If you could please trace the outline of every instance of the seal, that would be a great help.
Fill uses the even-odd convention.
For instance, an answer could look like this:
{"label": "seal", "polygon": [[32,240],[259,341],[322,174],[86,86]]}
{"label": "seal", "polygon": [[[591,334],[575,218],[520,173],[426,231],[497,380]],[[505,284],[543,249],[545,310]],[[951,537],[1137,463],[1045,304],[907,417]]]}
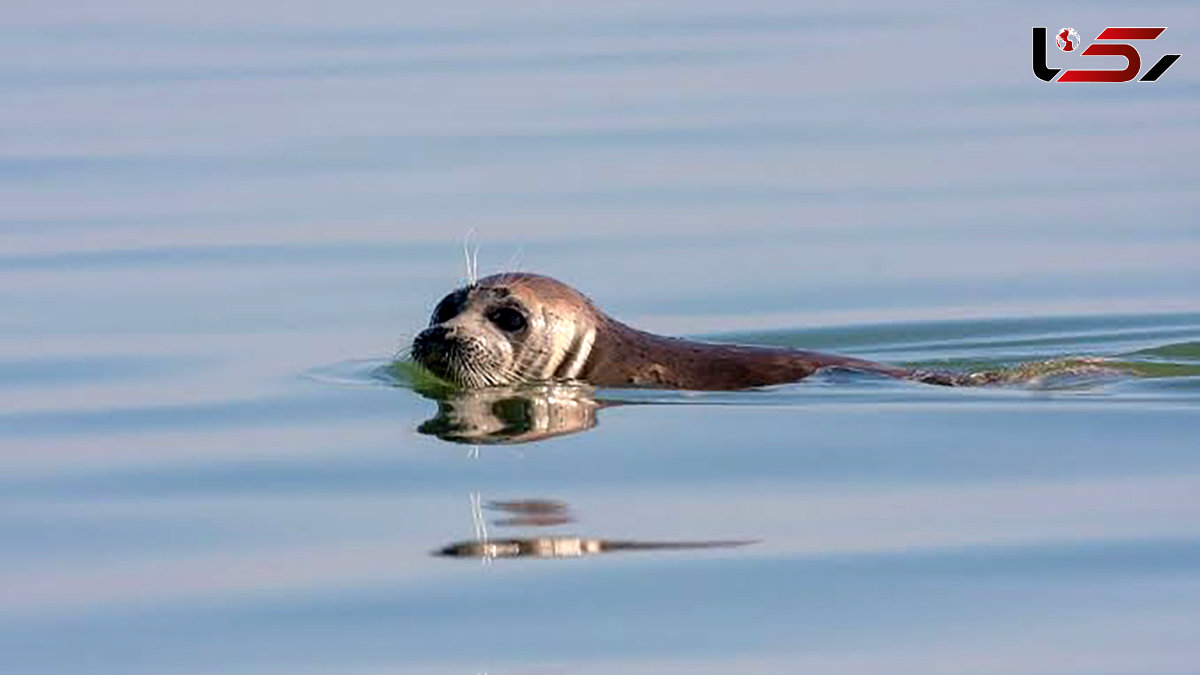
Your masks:
{"label": "seal", "polygon": [[487,277],[450,293],[435,306],[429,326],[415,338],[410,352],[416,363],[452,384],[469,389],[539,382],[578,381],[601,387],[628,387],[691,390],[736,390],[798,381],[824,368],[838,368],[943,385],[980,384],[967,375],[920,371],[848,357],[795,349],[700,342],[658,335],[635,329],[607,315],[577,290],[553,278],[530,273],[506,273]]}

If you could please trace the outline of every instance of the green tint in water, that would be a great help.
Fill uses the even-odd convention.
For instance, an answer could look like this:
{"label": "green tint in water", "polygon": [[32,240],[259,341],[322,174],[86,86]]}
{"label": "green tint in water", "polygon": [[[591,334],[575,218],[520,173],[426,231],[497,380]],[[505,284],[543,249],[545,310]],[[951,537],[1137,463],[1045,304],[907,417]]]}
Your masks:
{"label": "green tint in water", "polygon": [[397,359],[383,366],[377,374],[384,379],[434,397],[438,397],[452,393],[457,389],[453,384],[442,379],[412,361]]}
{"label": "green tint in water", "polygon": [[1200,342],[1185,342],[1140,350],[1132,354],[1135,355],[1149,357],[1195,360],[1200,362]]}

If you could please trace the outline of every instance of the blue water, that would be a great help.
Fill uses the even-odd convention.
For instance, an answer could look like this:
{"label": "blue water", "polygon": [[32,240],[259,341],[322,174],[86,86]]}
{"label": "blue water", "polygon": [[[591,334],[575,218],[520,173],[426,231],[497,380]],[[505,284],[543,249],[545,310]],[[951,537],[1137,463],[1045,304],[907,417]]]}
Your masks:
{"label": "blue water", "polygon": [[[91,6],[17,4],[0,23],[0,671],[17,674],[738,673],[1169,674],[1200,672],[1200,190],[1200,9],[1189,3],[822,6],[780,2],[458,4],[211,2],[188,8],[135,0]],[[925,367],[979,369],[1073,357],[1107,358],[1130,371],[1114,377],[1045,379],[990,389],[949,389],[836,373],[765,391],[701,394],[639,391],[557,392],[582,422],[530,443],[493,443],[464,399],[451,414],[388,368],[440,298],[464,278],[463,239],[478,245],[481,273],[517,268],[554,275],[582,289],[613,315],[648,330],[809,348]],[[1184,54],[1157,84],[1046,85],[1030,73],[1030,27],[1072,25],[1087,39],[1106,26],[1169,26],[1142,55]],[[559,556],[433,555],[447,546],[512,540],[560,542]],[[553,523],[523,521],[511,505],[556,504]],[[564,547],[582,540],[644,545],[575,556]],[[1087,67],[1087,58],[1050,50],[1053,67]]]}

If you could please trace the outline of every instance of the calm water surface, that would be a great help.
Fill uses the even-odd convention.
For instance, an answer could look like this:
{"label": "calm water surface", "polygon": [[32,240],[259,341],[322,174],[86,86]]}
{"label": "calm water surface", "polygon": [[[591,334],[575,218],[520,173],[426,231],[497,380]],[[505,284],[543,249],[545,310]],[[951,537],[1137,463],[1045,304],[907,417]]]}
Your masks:
{"label": "calm water surface", "polygon": [[[871,3],[855,11],[785,2],[577,3],[553,5],[215,2],[188,8],[136,1],[90,6],[16,4],[0,23],[0,612],[2,671],[23,674],[742,673],[1200,673],[1200,166],[1200,12],[1192,3],[951,5]],[[483,272],[517,268],[552,274],[581,287],[614,315],[647,329],[835,351],[897,363],[972,368],[1077,356],[1119,359],[1143,375],[1042,381],[1020,388],[952,390],[838,373],[764,391],[712,394],[604,391],[500,406],[509,424],[550,410],[571,423],[537,442],[497,444],[479,431],[492,402],[462,401],[453,410],[380,373],[463,274],[461,240],[473,231]],[[1170,26],[1150,52],[1185,55],[1157,84],[1095,87],[1042,84],[1029,73],[1030,26],[1063,24],[1089,37],[1107,25]]]}

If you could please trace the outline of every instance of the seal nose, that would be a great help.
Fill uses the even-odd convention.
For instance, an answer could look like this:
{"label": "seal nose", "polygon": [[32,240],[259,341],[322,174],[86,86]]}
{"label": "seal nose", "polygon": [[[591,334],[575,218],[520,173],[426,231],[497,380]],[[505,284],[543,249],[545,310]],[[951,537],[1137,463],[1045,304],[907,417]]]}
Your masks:
{"label": "seal nose", "polygon": [[423,331],[422,335],[426,340],[439,341],[443,341],[454,336],[455,332],[454,328],[441,325],[435,325]]}
{"label": "seal nose", "polygon": [[411,353],[415,361],[431,369],[435,369],[438,362],[443,359],[453,340],[452,335],[452,329],[442,326],[432,326],[419,333],[413,341]]}
{"label": "seal nose", "polygon": [[437,325],[423,330],[415,339],[413,345],[414,355],[420,359],[443,349],[452,341],[454,334],[454,328]]}

